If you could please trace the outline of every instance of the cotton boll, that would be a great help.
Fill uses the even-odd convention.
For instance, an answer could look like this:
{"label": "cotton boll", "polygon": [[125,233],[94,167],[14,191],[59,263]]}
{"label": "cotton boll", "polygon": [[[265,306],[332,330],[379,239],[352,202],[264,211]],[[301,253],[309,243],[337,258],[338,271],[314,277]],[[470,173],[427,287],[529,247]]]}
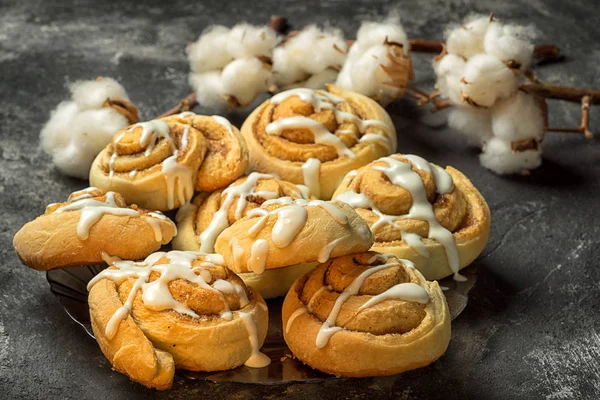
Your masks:
{"label": "cotton boll", "polygon": [[70,142],[67,146],[59,148],[53,154],[53,162],[60,171],[66,175],[82,179],[87,179],[89,176],[89,170],[95,157],[92,153],[82,151],[76,142]]}
{"label": "cotton boll", "polygon": [[476,54],[484,52],[484,38],[491,22],[489,16],[474,16],[476,15],[467,18],[462,26],[454,27],[446,31],[446,48],[449,53],[455,54],[468,59]]}
{"label": "cotton boll", "polygon": [[478,54],[469,59],[465,66],[461,90],[464,95],[468,98],[466,101],[472,105],[482,107],[491,107],[497,99],[508,97],[514,94],[518,89],[518,79],[515,75],[502,61],[495,57],[485,54]]}
{"label": "cotton boll", "polygon": [[202,106],[213,109],[220,109],[226,107],[226,103],[220,69],[201,73],[190,73],[189,78],[189,82],[196,94],[197,100]]}
{"label": "cotton boll", "polygon": [[469,143],[480,146],[488,141],[492,138],[492,131],[491,112],[487,109],[477,109],[470,107],[453,107],[448,114],[448,125],[452,128],[461,132],[468,138]]}
{"label": "cotton boll", "polygon": [[460,92],[461,92],[461,80],[466,62],[462,57],[452,54],[446,54],[441,60],[433,62],[433,67],[437,77],[436,87],[443,98],[448,98],[454,104],[462,104]]}
{"label": "cotton boll", "polygon": [[[329,68],[341,66],[345,61],[347,47],[340,30],[335,29],[323,30],[313,24],[289,39],[281,46],[276,48],[273,55],[273,72],[276,83],[283,86],[303,81],[313,75],[322,73]],[[327,77],[332,75],[328,72]]]}
{"label": "cotton boll", "polygon": [[304,82],[303,87],[314,89],[321,89],[325,88],[325,84],[330,83],[336,82],[338,74],[336,70],[331,69],[327,69],[312,76]]}
{"label": "cotton boll", "polygon": [[351,65],[349,74],[353,90],[366,96],[376,96],[383,90],[382,85],[389,80],[386,73],[381,67],[382,65],[386,66],[390,64],[388,53],[388,47],[384,45],[379,45],[369,49],[357,60]]}
{"label": "cotton boll", "polygon": [[351,68],[352,70],[353,62],[348,58],[339,73],[336,79],[335,85],[341,88],[348,90],[352,90],[352,80],[350,74]]}
{"label": "cotton boll", "polygon": [[354,56],[360,56],[370,48],[375,46],[384,44],[386,42],[393,42],[401,44],[407,54],[409,50],[409,43],[408,38],[401,23],[398,15],[392,15],[382,22],[363,22],[360,27],[357,33],[357,39],[352,47],[354,50]]}
{"label": "cotton boll", "polygon": [[221,80],[223,87],[223,91],[226,95],[233,96],[241,106],[247,106],[255,99],[258,94],[267,91],[269,79],[271,73],[263,63],[256,58],[245,58],[231,62],[226,66],[221,75]]}
{"label": "cotton boll", "polygon": [[227,51],[233,58],[237,59],[261,56],[271,57],[273,50],[277,44],[278,40],[276,33],[271,28],[264,26],[255,26],[245,23],[236,25],[232,28],[228,36],[226,46]]}
{"label": "cotton boll", "polygon": [[202,33],[197,41],[188,45],[186,50],[191,69],[197,73],[205,72],[211,70],[223,68],[226,64],[232,60],[232,56],[227,51],[227,44],[229,37],[230,29],[220,25],[216,25],[208,28]]}
{"label": "cotton boll", "polygon": [[41,145],[43,150],[47,153],[51,155],[59,148],[66,146],[69,143],[72,131],[71,126],[72,122],[79,111],[79,107],[73,101],[62,101],[52,113],[50,118],[43,128],[40,134]]}
{"label": "cotton boll", "polygon": [[111,78],[102,78],[97,80],[79,81],[72,84],[70,88],[74,102],[83,110],[101,108],[107,99],[129,101],[129,99],[124,88],[115,80]]}
{"label": "cotton boll", "polygon": [[117,132],[129,125],[128,120],[122,115],[111,108],[103,108],[95,110],[88,110],[81,112],[75,116],[72,122],[73,133],[72,138],[78,145],[81,150],[91,154],[93,159],[112,139]]}
{"label": "cotton boll", "polygon": [[534,46],[531,40],[533,35],[532,28],[512,25],[503,25],[497,22],[493,22],[489,27],[485,35],[484,44],[484,48],[486,53],[494,56],[505,62],[512,60],[518,62],[523,70],[527,70],[531,64],[534,50]]}
{"label": "cotton boll", "polygon": [[496,137],[494,137],[488,141],[484,147],[483,152],[480,156],[480,161],[483,166],[498,174],[512,174],[537,168],[541,163],[541,150],[528,150],[520,152],[513,152],[510,141],[506,141]]}
{"label": "cotton boll", "polygon": [[519,91],[514,96],[500,101],[491,108],[492,123],[492,127],[494,135],[504,140],[517,141],[532,138],[540,139],[543,134],[546,121],[544,110],[542,106],[541,100],[530,94]]}

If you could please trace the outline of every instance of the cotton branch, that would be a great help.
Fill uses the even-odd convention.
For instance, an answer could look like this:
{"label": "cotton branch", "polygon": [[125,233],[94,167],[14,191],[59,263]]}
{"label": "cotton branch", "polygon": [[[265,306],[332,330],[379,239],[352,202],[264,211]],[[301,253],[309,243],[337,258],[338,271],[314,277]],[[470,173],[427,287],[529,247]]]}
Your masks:
{"label": "cotton branch", "polygon": [[192,110],[192,109],[199,104],[196,97],[196,93],[192,93],[180,101],[177,105],[165,112],[159,115],[157,118],[165,117],[183,112]]}

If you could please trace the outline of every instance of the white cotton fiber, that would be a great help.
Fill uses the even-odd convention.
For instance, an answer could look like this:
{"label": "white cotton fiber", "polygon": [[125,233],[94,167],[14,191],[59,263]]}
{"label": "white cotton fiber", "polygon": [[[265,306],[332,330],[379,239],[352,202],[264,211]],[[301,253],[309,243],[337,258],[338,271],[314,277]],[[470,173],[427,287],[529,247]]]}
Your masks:
{"label": "white cotton fiber", "polygon": [[[276,48],[273,54],[273,71],[275,83],[281,87],[302,82],[314,75],[320,74],[332,67],[341,67],[346,57],[347,46],[341,31],[337,29],[321,29],[312,24],[289,39],[282,45]],[[332,76],[332,72],[328,73],[313,81],[320,81],[326,76]],[[335,76],[333,80],[325,83],[331,83],[335,81]]]}
{"label": "white cotton fiber", "polygon": [[410,51],[408,38],[401,23],[398,15],[392,14],[386,20],[379,22],[363,22],[360,27],[357,33],[357,39],[351,48],[350,57],[359,57],[372,47],[384,44],[387,41],[401,44],[406,54]]}
{"label": "white cotton fiber", "polygon": [[258,94],[266,91],[269,84],[270,72],[264,64],[256,58],[245,58],[236,60],[228,64],[223,71],[221,75],[221,79],[223,87],[223,94],[235,97],[241,106],[246,106],[250,104]]}
{"label": "white cotton fiber", "polygon": [[233,57],[227,52],[227,44],[229,37],[230,29],[220,25],[216,25],[208,28],[203,32],[197,41],[188,45],[186,50],[191,69],[197,73],[205,72],[211,70],[223,68],[227,63],[231,61]]}
{"label": "white cotton fiber", "polygon": [[492,133],[491,112],[487,109],[478,109],[471,107],[463,107],[457,106],[451,108],[448,115],[448,125],[452,128],[461,132],[468,138],[469,143],[480,146],[488,141],[492,138]]}
{"label": "white cotton fiber", "polygon": [[540,100],[533,95],[518,91],[515,95],[503,100],[499,101],[490,109],[492,118],[492,128],[494,135],[504,140],[514,141],[518,141],[530,138],[540,139],[544,132],[545,124],[545,117]]}
{"label": "white cotton fiber", "polygon": [[233,27],[229,33],[227,40],[226,47],[227,51],[231,57],[236,59],[261,56],[271,57],[274,48],[277,44],[278,40],[277,35],[272,29],[266,26],[255,26],[243,23]]}
{"label": "white cotton fiber", "polygon": [[483,153],[480,156],[480,161],[483,166],[498,174],[513,174],[537,168],[541,163],[541,150],[529,150],[521,152],[513,152],[510,141],[506,141],[496,137],[494,137],[487,142],[483,149]]}
{"label": "white cotton fiber", "polygon": [[189,78],[189,82],[196,94],[197,100],[202,106],[214,110],[218,110],[226,106],[226,102],[221,76],[221,70],[214,70],[201,73],[190,73]]}
{"label": "white cotton fiber", "polygon": [[319,73],[313,75],[304,82],[303,87],[314,89],[320,89],[325,88],[325,84],[332,83],[336,81],[338,75],[338,71],[331,69],[327,69]]}
{"label": "white cotton fiber", "polygon": [[504,25],[494,21],[487,30],[484,41],[484,48],[486,53],[494,56],[505,62],[512,60],[518,62],[521,66],[521,70],[527,70],[531,64],[534,50],[534,46],[531,40],[534,35],[532,27],[527,27],[511,25]]}
{"label": "white cotton fiber", "polygon": [[454,26],[446,31],[446,48],[448,52],[463,57],[467,59],[479,53],[483,53],[484,49],[484,38],[491,21],[489,16],[474,15],[466,18],[462,26]]}
{"label": "white cotton fiber", "polygon": [[452,54],[447,54],[438,61],[434,60],[433,65],[434,71],[437,77],[436,87],[443,98],[447,98],[454,104],[461,104],[462,102],[460,94],[461,90],[461,86],[460,81],[463,75],[466,62],[462,57]]}
{"label": "white cotton fiber", "polygon": [[96,80],[82,81],[78,81],[72,84],[70,88],[74,102],[78,105],[80,109],[96,109],[102,107],[106,99],[130,101],[126,93],[124,88],[115,80],[111,78],[103,78]]}
{"label": "white cotton fiber", "polygon": [[65,174],[84,179],[88,178],[91,164],[96,156],[111,140],[116,133],[129,125],[129,121],[122,115],[110,107],[101,107],[107,99],[129,101],[127,94],[120,84],[110,78],[105,78],[101,80],[77,82],[71,86],[72,101],[61,102],[52,113],[50,119],[43,128],[40,134],[41,145],[44,151],[52,156],[54,164]]}
{"label": "white cotton fiber", "polygon": [[462,93],[468,97],[471,105],[475,105],[481,107],[491,107],[497,99],[508,97],[516,93],[518,89],[518,79],[515,75],[502,61],[495,57],[485,54],[477,54],[468,60],[465,66],[461,88]]}

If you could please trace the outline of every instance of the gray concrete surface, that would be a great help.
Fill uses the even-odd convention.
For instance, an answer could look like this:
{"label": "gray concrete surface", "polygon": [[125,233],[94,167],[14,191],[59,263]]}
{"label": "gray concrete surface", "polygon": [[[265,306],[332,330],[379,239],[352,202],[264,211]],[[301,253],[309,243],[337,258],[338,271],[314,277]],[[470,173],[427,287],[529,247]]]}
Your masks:
{"label": "gray concrete surface", "polygon": [[[0,398],[58,398],[62,399],[121,398],[212,398],[231,399],[287,397],[313,399],[331,398],[470,399],[594,399],[600,397],[600,297],[599,240],[600,149],[597,144],[572,135],[551,134],[544,141],[544,166],[528,177],[498,177],[480,167],[475,150],[467,146],[461,136],[445,127],[443,113],[432,116],[405,100],[389,107],[399,130],[399,150],[419,154],[439,164],[456,166],[468,175],[488,200],[494,218],[491,242],[478,262],[481,271],[468,308],[453,324],[452,341],[446,355],[429,367],[389,378],[331,380],[320,383],[270,387],[196,382],[177,377],[172,391],[160,393],[145,388],[112,371],[96,345],[65,313],[50,291],[44,275],[21,265],[12,247],[12,236],[23,224],[41,213],[47,203],[63,199],[73,190],[87,186],[85,182],[67,178],[51,167],[49,160],[38,148],[38,135],[51,110],[68,95],[67,83],[103,75],[120,79],[146,119],[172,106],[189,91],[184,47],[210,23],[232,24],[244,20],[260,24],[272,14],[287,15],[297,27],[316,21],[342,27],[350,37],[364,18],[383,15],[398,7],[410,37],[441,38],[445,25],[471,12],[491,12],[515,23],[533,23],[541,31],[539,41],[559,44],[567,58],[562,64],[540,66],[536,72],[545,80],[579,86],[600,84],[599,12],[597,2],[548,0],[491,1],[423,0],[418,2],[357,0],[347,1],[173,1],[169,2],[97,1],[1,1],[0,6],[0,305]],[[553,126],[578,125],[578,106],[557,101],[551,105]],[[428,56],[415,56],[417,84],[425,89],[433,84]],[[238,126],[247,112],[241,111],[230,116]],[[591,125],[600,132],[600,114],[596,111]]]}

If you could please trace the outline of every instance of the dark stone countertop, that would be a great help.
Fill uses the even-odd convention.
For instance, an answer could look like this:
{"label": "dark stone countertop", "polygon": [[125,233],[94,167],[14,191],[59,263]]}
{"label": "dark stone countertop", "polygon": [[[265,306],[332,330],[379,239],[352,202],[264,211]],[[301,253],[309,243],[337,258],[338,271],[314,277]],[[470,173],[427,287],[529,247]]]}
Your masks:
{"label": "dark stone countertop", "polygon": [[[63,176],[50,166],[49,158],[38,149],[38,135],[51,110],[68,96],[67,83],[103,75],[120,79],[146,119],[172,106],[190,90],[187,84],[188,66],[183,49],[210,23],[230,25],[243,20],[261,24],[272,14],[287,15],[295,26],[330,21],[352,37],[361,20],[398,8],[410,37],[441,38],[446,25],[471,12],[494,13],[513,23],[533,23],[541,31],[538,43],[557,43],[568,57],[564,63],[541,66],[536,70],[542,79],[576,86],[599,85],[600,53],[596,41],[600,33],[597,5],[594,1],[459,1],[425,0],[413,2],[359,0],[333,1],[193,2],[80,1],[76,2],[3,0],[0,5],[0,193],[2,197],[0,221],[0,398],[268,398],[284,396],[300,398],[477,398],[510,399],[531,398],[562,399],[598,398],[600,394],[600,298],[599,240],[600,147],[576,135],[550,134],[544,141],[544,165],[528,177],[499,177],[480,167],[475,150],[467,146],[459,134],[446,129],[443,112],[432,116],[403,99],[389,108],[398,127],[400,151],[419,154],[439,164],[456,166],[468,175],[488,200],[493,216],[492,238],[478,262],[480,273],[467,309],[452,325],[452,340],[446,355],[431,366],[390,378],[348,379],[274,387],[194,382],[176,376],[173,389],[164,393],[149,390],[112,371],[96,344],[66,315],[48,287],[44,274],[22,266],[12,248],[12,236],[23,224],[40,214],[47,204],[65,198],[72,190],[88,186],[85,182]],[[562,102],[552,102],[552,126],[576,126],[579,122],[579,106]],[[418,86],[429,89],[433,83],[429,56],[414,55]],[[239,126],[247,110],[229,116]],[[591,126],[600,129],[600,119],[594,109]]]}

